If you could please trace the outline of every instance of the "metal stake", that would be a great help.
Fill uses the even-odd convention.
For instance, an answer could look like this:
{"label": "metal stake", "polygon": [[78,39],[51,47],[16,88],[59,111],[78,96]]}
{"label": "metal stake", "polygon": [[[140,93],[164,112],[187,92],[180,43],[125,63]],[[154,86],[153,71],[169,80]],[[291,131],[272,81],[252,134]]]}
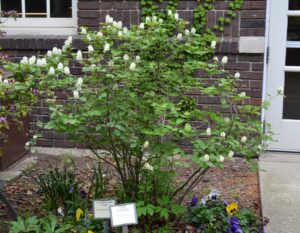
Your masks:
{"label": "metal stake", "polygon": [[122,226],[122,233],[128,233],[128,226]]}
{"label": "metal stake", "polygon": [[109,221],[105,219],[104,221],[103,219],[103,223],[104,233],[108,233],[109,225]]}

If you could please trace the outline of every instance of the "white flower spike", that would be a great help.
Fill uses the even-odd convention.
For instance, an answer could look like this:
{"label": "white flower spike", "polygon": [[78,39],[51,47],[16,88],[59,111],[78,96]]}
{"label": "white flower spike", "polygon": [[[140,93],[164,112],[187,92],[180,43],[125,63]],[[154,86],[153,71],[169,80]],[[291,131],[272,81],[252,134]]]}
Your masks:
{"label": "white flower spike", "polygon": [[207,128],[206,132],[207,136],[211,136],[211,128]]}
{"label": "white flower spike", "polygon": [[144,29],[145,28],[145,24],[143,23],[142,22],[139,26],[140,29]]}
{"label": "white flower spike", "polygon": [[28,64],[29,62],[27,57],[25,55],[20,62],[22,64]]}
{"label": "white flower spike", "polygon": [[219,158],[219,162],[224,162],[225,159],[224,156],[221,155]]}
{"label": "white flower spike", "polygon": [[73,93],[74,100],[75,99],[79,99],[79,91],[78,90],[74,90]]}
{"label": "white flower spike", "polygon": [[212,41],[211,44],[211,48],[214,49],[216,48],[216,41]]}
{"label": "white flower spike", "polygon": [[32,65],[36,63],[36,56],[32,56],[33,57],[30,57],[28,62],[31,66]]}
{"label": "white flower spike", "polygon": [[175,20],[179,20],[179,15],[180,14],[176,13],[174,15]]}
{"label": "white flower spike", "polygon": [[82,53],[81,50],[78,50],[76,57],[77,60],[80,61],[83,59]]}
{"label": "white flower spike", "polygon": [[182,40],[183,36],[182,33],[178,33],[177,38],[178,40]]}
{"label": "white flower spike", "polygon": [[104,52],[108,52],[110,49],[110,44],[106,43],[104,47]]}
{"label": "white flower spike", "polygon": [[228,57],[226,56],[224,56],[221,61],[223,64],[227,64],[228,60]]}
{"label": "white flower spike", "polygon": [[48,74],[50,75],[54,75],[55,74],[55,70],[54,67],[50,67]]}
{"label": "white flower spike", "polygon": [[129,60],[129,57],[126,53],[123,57],[124,60],[127,61]]}
{"label": "white flower spike", "polygon": [[241,142],[244,143],[247,141],[247,138],[248,137],[244,136],[241,138]]}
{"label": "white flower spike", "polygon": [[130,65],[129,69],[132,71],[134,71],[136,69],[136,65],[133,61]]}
{"label": "white flower spike", "polygon": [[203,158],[204,161],[207,162],[211,159],[210,158],[208,154],[205,154]]}
{"label": "white flower spike", "polygon": [[240,77],[240,73],[238,72],[236,72],[234,76],[235,78],[239,79]]}
{"label": "white flower spike", "polygon": [[89,53],[93,53],[94,51],[94,49],[92,45],[89,45],[88,47],[88,51]]}
{"label": "white flower spike", "polygon": [[234,152],[233,151],[229,151],[228,156],[230,158],[232,158],[234,156]]}
{"label": "white flower spike", "polygon": [[221,132],[220,135],[220,137],[224,139],[225,137],[226,139],[226,133],[225,132]]}
{"label": "white flower spike", "polygon": [[64,68],[63,64],[61,63],[59,63],[57,69],[60,71],[62,71]]}
{"label": "white flower spike", "polygon": [[69,67],[66,66],[64,69],[64,74],[69,75],[70,74],[70,70]]}

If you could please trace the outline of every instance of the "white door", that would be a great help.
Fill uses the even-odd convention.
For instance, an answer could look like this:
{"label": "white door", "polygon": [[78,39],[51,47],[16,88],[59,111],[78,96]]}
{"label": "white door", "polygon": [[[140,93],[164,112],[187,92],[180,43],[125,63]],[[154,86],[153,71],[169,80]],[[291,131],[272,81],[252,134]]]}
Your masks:
{"label": "white door", "polygon": [[276,95],[278,88],[283,86],[284,90],[285,98],[281,97],[277,97],[271,100],[271,106],[265,116],[266,122],[271,123],[274,134],[274,142],[269,143],[268,149],[272,150],[287,151],[295,151],[300,152],[300,0],[270,0],[270,6],[269,43],[269,61],[267,67],[266,95]]}

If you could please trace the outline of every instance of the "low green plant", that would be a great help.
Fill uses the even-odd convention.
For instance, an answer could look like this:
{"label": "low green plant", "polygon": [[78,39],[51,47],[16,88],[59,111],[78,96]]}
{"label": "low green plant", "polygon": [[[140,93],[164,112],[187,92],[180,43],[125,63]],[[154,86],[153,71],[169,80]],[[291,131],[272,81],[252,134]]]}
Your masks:
{"label": "low green plant", "polygon": [[17,221],[13,222],[11,222],[11,226],[10,231],[12,233],[69,233],[73,226],[69,224],[64,224],[58,221],[57,217],[51,214],[50,215],[44,218],[30,217],[26,219],[24,219],[20,217],[18,217]]}

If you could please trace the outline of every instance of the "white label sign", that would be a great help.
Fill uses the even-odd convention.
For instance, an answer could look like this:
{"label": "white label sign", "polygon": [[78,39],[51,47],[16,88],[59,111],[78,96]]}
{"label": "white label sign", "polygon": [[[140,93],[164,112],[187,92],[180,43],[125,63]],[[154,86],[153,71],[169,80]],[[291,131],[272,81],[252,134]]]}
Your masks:
{"label": "white label sign", "polygon": [[93,207],[94,219],[109,219],[111,218],[110,211],[110,207],[116,205],[116,200],[94,200],[93,203]]}
{"label": "white label sign", "polygon": [[136,207],[135,203],[131,203],[129,204],[125,204],[113,206],[110,207],[111,217],[111,223],[112,227],[125,226],[129,225],[133,225],[138,224],[137,216]]}

